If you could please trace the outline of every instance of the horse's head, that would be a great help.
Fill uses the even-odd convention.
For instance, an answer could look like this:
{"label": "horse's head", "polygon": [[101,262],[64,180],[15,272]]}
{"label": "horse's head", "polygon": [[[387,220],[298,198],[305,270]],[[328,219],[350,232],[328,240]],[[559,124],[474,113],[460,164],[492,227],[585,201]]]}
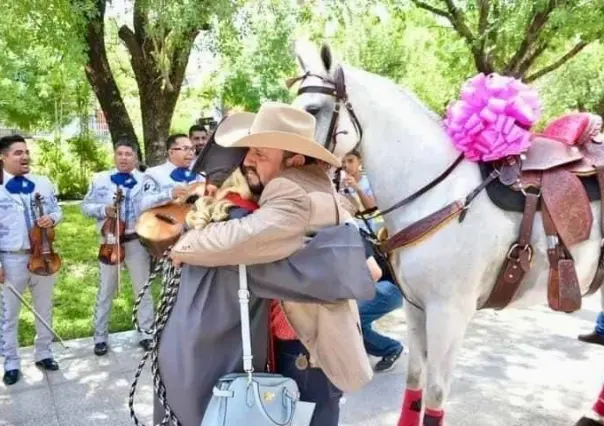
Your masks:
{"label": "horse's head", "polygon": [[362,130],[348,100],[342,66],[334,63],[330,48],[324,44],[319,51],[312,43],[306,41],[298,40],[295,45],[295,53],[300,70],[300,76],[291,80],[292,83],[300,81],[298,94],[292,105],[303,109],[312,114],[316,119],[316,126],[315,139],[340,158],[353,149],[360,141]]}

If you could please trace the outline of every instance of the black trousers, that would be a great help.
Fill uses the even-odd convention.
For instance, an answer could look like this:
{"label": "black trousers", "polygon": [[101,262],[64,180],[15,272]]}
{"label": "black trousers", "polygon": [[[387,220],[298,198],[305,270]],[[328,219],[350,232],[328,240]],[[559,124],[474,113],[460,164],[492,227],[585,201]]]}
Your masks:
{"label": "black trousers", "polygon": [[[283,341],[277,340],[275,345],[276,355],[277,373],[293,379],[297,383],[300,393],[300,400],[307,402],[312,402],[316,404],[310,426],[338,426],[340,410],[340,399],[343,394],[327,377],[320,368],[309,368],[308,363],[309,354],[300,341]],[[306,357],[306,369],[304,361],[300,362],[300,356]]]}

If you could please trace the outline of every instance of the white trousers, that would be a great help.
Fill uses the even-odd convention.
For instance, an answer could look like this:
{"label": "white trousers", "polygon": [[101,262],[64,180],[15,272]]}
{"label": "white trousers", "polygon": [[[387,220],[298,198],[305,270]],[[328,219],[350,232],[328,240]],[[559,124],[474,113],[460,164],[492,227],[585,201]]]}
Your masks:
{"label": "white trousers", "polygon": [[[100,263],[100,284],[97,296],[94,318],[94,343],[107,342],[110,314],[114,295],[117,289],[117,266]],[[124,244],[125,258],[125,263],[130,275],[135,299],[150,277],[150,257],[148,253],[138,240],[133,240]],[[137,317],[139,325],[143,330],[148,330],[152,327],[154,319],[154,308],[150,287],[141,301]],[[139,339],[151,338],[151,336],[139,333]]]}
{"label": "white trousers", "polygon": [[[0,257],[5,275],[5,282],[10,283],[22,296],[29,286],[32,297],[32,306],[48,324],[52,326],[52,292],[58,274],[50,276],[40,276],[30,273],[27,269],[29,254],[0,253]],[[4,371],[20,369],[20,358],[18,352],[18,327],[21,302],[13,293],[4,286],[0,285],[0,302],[2,313],[2,332],[0,336],[0,352],[4,357]],[[34,343],[34,356],[36,362],[48,358],[52,357],[53,334],[47,330],[41,322],[36,318],[36,335]]]}

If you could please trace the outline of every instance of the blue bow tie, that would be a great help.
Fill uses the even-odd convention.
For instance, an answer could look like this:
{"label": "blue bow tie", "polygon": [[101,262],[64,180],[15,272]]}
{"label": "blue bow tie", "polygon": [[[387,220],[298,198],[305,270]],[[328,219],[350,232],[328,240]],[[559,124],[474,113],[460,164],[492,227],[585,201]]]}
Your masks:
{"label": "blue bow tie", "polygon": [[129,173],[119,172],[111,175],[111,181],[118,186],[122,186],[126,188],[131,189],[135,186],[137,182],[133,175]]}
{"label": "blue bow tie", "polygon": [[34,191],[35,185],[32,181],[22,176],[15,176],[7,182],[5,186],[8,191],[13,194],[30,194]]}
{"label": "blue bow tie", "polygon": [[190,169],[182,167],[180,167],[175,169],[171,172],[170,176],[174,181],[179,182],[186,182],[188,183],[194,180],[195,180],[195,175]]}

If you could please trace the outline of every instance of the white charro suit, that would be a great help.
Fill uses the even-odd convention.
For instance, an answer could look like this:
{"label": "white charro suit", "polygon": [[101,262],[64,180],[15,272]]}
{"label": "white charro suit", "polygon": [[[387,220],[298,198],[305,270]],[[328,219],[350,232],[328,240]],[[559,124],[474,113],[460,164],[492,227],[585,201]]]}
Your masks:
{"label": "white charro suit", "polygon": [[[14,176],[4,171],[4,181],[0,189],[0,259],[5,275],[5,281],[11,284],[22,295],[29,286],[32,296],[33,307],[48,324],[52,325],[52,292],[58,273],[51,276],[40,276],[30,273],[27,268],[31,248],[29,238],[29,229],[34,226],[36,217],[34,201],[36,192],[41,195],[44,213],[52,218],[55,225],[62,220],[62,211],[57,202],[53,186],[48,177],[30,174],[23,176],[34,184],[32,193],[12,193],[6,188]],[[20,369],[20,358],[18,354],[18,325],[21,301],[9,290],[1,286],[0,299],[2,318],[2,332],[0,336],[0,352],[4,357],[4,371]],[[35,362],[52,357],[52,349],[53,335],[36,318]]]}
{"label": "white charro suit", "polygon": [[[149,279],[150,271],[150,257],[148,253],[138,240],[134,231],[142,190],[143,174],[135,169],[131,174],[134,181],[126,181],[132,188],[120,185],[124,196],[124,200],[121,206],[120,218],[127,224],[124,236],[125,263],[131,276],[134,294],[135,298]],[[97,230],[100,231],[107,218],[105,211],[106,206],[113,204],[118,185],[112,181],[112,175],[118,173],[116,169],[98,173],[94,176],[87,193],[81,205],[82,213],[97,220]],[[94,318],[94,344],[107,342],[109,321],[113,298],[117,288],[117,266],[100,263],[100,284],[97,296]],[[138,314],[138,322],[142,330],[150,330],[153,324],[154,316],[153,299],[148,290],[142,299]],[[152,338],[147,334],[142,332],[139,336],[140,340]]]}

